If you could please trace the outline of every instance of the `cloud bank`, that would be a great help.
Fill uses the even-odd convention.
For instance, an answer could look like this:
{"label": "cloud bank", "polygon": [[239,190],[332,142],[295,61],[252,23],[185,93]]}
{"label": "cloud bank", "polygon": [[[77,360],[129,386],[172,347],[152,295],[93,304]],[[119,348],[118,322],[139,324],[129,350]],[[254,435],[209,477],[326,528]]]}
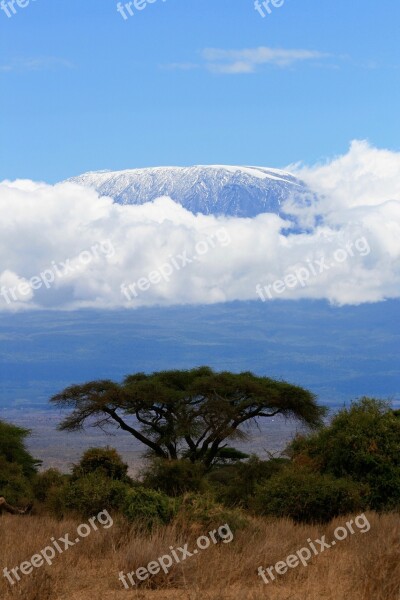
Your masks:
{"label": "cloud bank", "polygon": [[[30,181],[5,181],[0,184],[0,311],[11,311],[35,309],[128,308],[156,305],[209,303],[258,299],[257,286],[269,286],[306,267],[315,270],[303,285],[287,286],[273,296],[288,299],[323,299],[339,305],[381,301],[400,297],[400,154],[374,148],[365,142],[354,142],[347,154],[313,167],[294,165],[288,169],[307,183],[319,195],[296,203],[289,200],[285,209],[302,226],[288,234],[289,222],[274,214],[263,214],[251,219],[218,217],[192,214],[166,197],[141,206],[121,206],[89,189],[69,183],[54,185]],[[315,266],[325,260],[326,267],[320,272]]]}

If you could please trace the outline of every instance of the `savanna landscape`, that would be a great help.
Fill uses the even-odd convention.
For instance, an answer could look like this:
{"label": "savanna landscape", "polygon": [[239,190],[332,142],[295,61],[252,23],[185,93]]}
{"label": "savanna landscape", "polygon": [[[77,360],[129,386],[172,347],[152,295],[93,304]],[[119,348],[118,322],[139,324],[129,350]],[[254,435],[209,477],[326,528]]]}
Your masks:
{"label": "savanna landscape", "polygon": [[[72,431],[87,425],[103,429],[127,429],[147,447],[142,471],[134,478],[128,475],[128,466],[113,447],[88,448],[70,473],[38,469],[39,463],[25,448],[30,431],[2,421],[0,425],[0,496],[6,500],[0,503],[1,563],[7,566],[3,572],[2,597],[35,600],[100,597],[112,600],[130,596],[140,598],[224,599],[237,598],[312,599],[397,600],[400,592],[400,569],[398,559],[400,547],[400,413],[386,402],[366,397],[328,417],[313,395],[302,388],[248,373],[232,374],[203,367],[190,370],[130,375],[121,383],[98,381],[67,388],[51,400],[68,411],[59,428]],[[270,455],[267,460],[238,451],[232,444],[246,434],[241,429],[244,423],[278,415],[303,421],[310,431],[294,438],[280,457]],[[281,563],[291,556],[291,567]]]}

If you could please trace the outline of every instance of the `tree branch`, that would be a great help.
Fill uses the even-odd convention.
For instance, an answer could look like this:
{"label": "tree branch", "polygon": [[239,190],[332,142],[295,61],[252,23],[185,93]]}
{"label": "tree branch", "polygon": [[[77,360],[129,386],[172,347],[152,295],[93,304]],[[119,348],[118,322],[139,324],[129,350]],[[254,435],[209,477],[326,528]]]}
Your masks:
{"label": "tree branch", "polygon": [[157,456],[164,458],[168,458],[168,455],[162,449],[159,445],[147,438],[138,431],[128,425],[117,413],[115,409],[111,409],[104,407],[104,411],[112,417],[120,426],[124,430],[130,433],[139,441],[151,448],[155,452]]}

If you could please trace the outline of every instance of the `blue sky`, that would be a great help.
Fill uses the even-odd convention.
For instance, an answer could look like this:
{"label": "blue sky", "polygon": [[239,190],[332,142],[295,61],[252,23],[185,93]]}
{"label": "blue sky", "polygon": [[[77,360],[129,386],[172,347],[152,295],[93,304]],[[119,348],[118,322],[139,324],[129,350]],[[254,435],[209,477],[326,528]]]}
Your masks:
{"label": "blue sky", "polygon": [[390,0],[376,2],[361,0],[289,0],[262,19],[251,0],[157,0],[125,21],[116,9],[116,0],[33,0],[10,18],[0,11],[0,73],[1,89],[0,132],[1,138],[0,179],[21,177],[52,182],[89,170],[131,168],[157,165],[226,164],[254,164],[280,167],[299,160],[311,163],[345,151],[351,139],[367,139],[376,146],[399,151],[400,141],[399,35],[400,4]]}

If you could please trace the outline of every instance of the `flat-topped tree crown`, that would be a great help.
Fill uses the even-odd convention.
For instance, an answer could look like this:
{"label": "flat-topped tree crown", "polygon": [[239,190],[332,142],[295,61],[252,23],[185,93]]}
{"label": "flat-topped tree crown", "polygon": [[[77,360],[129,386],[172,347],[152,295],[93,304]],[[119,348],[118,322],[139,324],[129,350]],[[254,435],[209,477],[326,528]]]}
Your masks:
{"label": "flat-topped tree crown", "polygon": [[107,379],[69,387],[52,398],[51,402],[62,408],[69,408],[73,411],[60,423],[59,430],[75,431],[89,425],[102,428],[115,427],[125,430],[146,446],[151,455],[174,460],[184,457],[194,462],[202,462],[207,468],[211,467],[228,441],[245,437],[242,426],[249,421],[281,415],[298,420],[307,426],[315,428],[321,425],[326,409],[318,405],[312,393],[298,386],[266,377],[259,377],[250,372],[236,374],[228,372],[216,372],[208,367],[200,367],[189,370],[170,370],[150,374],[138,373],[127,376],[120,385]]}

